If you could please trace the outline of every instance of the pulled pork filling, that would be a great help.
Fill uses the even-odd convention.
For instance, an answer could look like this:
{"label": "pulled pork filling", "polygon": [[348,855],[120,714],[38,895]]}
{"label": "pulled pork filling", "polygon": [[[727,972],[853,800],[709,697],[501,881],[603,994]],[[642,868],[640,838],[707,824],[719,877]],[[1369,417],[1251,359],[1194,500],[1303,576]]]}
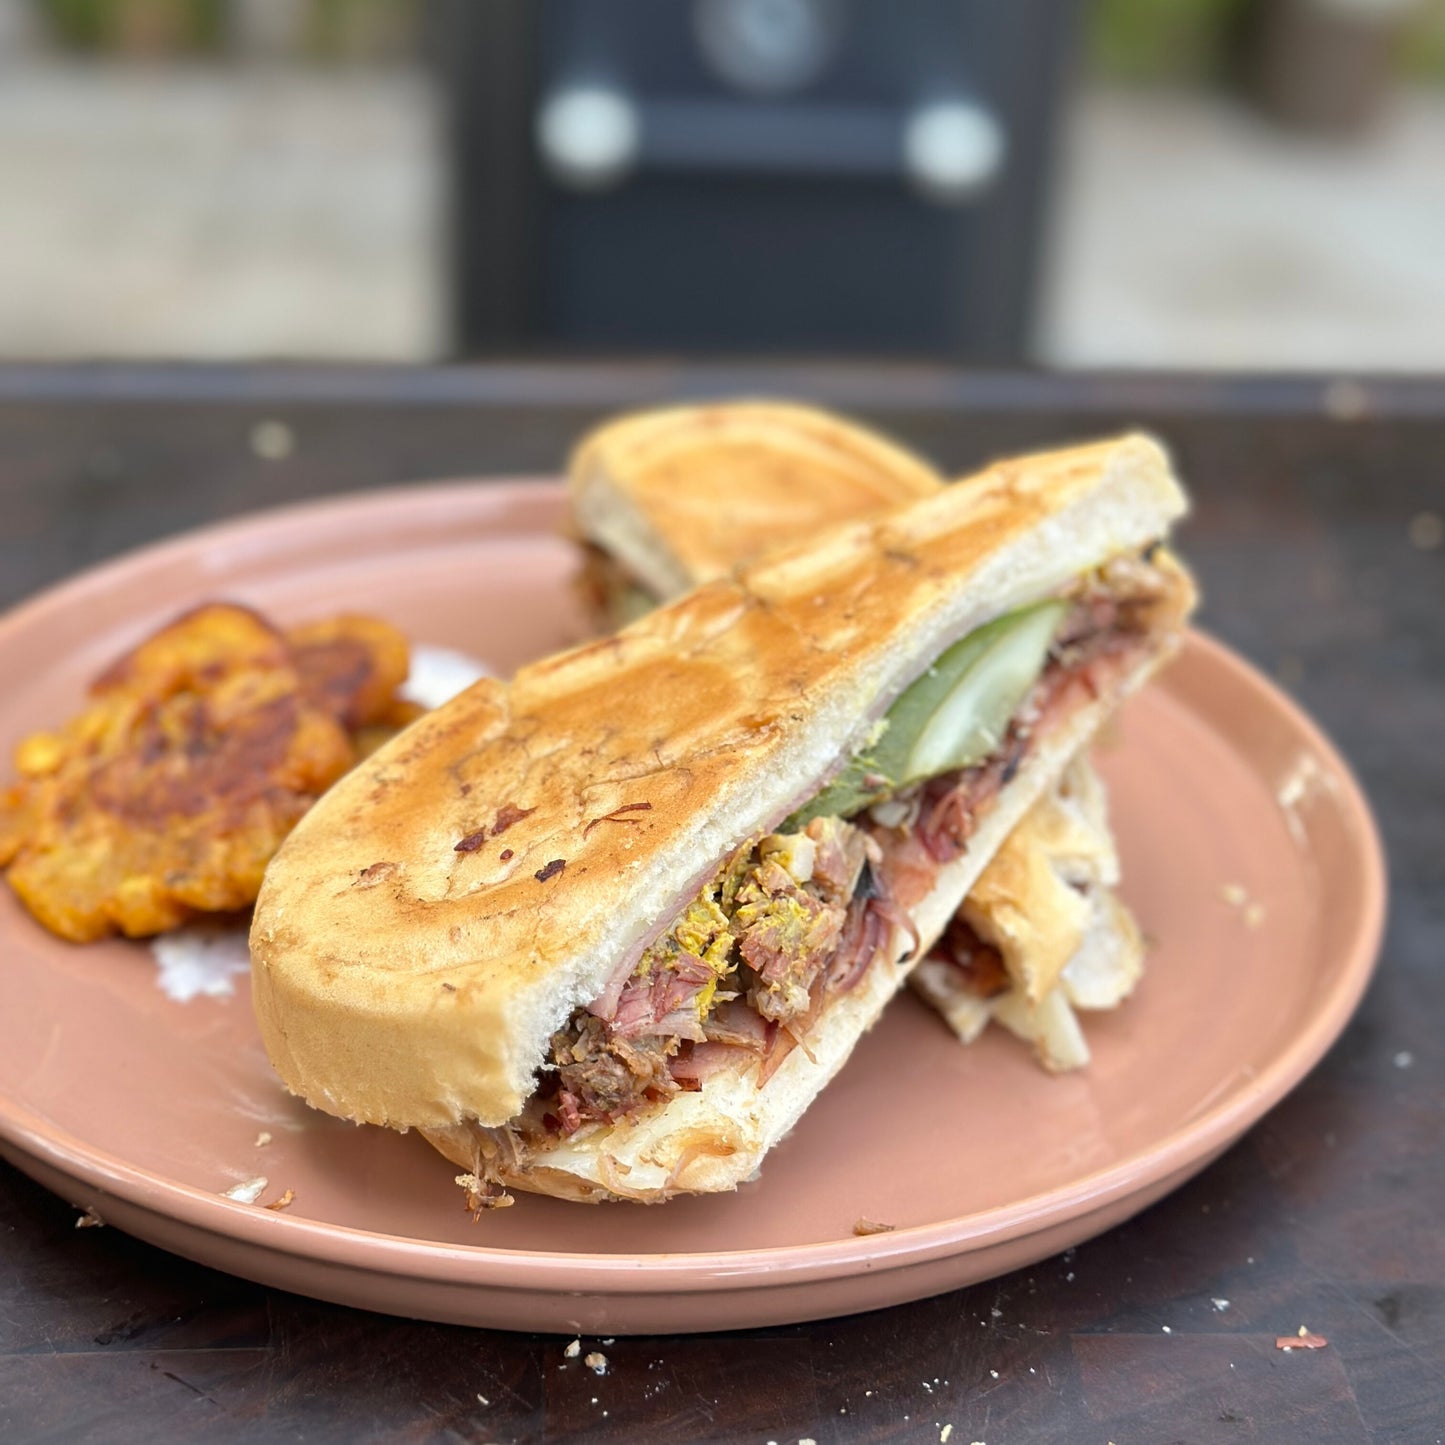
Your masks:
{"label": "pulled pork filling", "polygon": [[656,607],[660,600],[610,553],[590,541],[578,540],[582,564],[573,580],[576,594],[586,611],[615,629],[624,626]]}
{"label": "pulled pork filling", "polygon": [[[932,890],[941,867],[958,856],[1038,739],[1105,691],[1137,657],[1172,590],[1172,580],[1146,557],[1117,560],[1073,591],[1041,673],[992,753],[980,762],[902,788],[851,817],[818,816],[797,831],[773,833],[737,851],[628,972],[555,1034],[537,1091],[518,1119],[500,1129],[479,1129],[487,1159],[518,1160],[525,1146],[572,1133],[592,1122],[614,1122],[681,1091],[696,1090],[717,1069],[756,1062],[761,1084],[805,1037],[827,1000],[856,986],[896,930],[918,942],[909,911]],[[1007,987],[1000,958],[957,919],[940,946],[983,997]]]}
{"label": "pulled pork filling", "polygon": [[953,969],[962,988],[974,997],[986,1000],[1008,991],[1012,985],[1001,954],[998,949],[982,940],[974,929],[961,914],[956,914],[950,921],[943,935],[927,956],[945,963]]}
{"label": "pulled pork filling", "polygon": [[568,1136],[588,1120],[612,1121],[681,1090],[696,1090],[715,1068],[748,1055],[761,1060],[769,1074],[812,1022],[824,998],[854,985],[887,934],[887,904],[878,893],[874,870],[883,853],[865,828],[833,817],[812,820],[803,831],[770,835],[737,851],[667,932],[651,945],[617,991],[578,1011],[551,1041],[551,1064],[528,1111],[534,1127]]}

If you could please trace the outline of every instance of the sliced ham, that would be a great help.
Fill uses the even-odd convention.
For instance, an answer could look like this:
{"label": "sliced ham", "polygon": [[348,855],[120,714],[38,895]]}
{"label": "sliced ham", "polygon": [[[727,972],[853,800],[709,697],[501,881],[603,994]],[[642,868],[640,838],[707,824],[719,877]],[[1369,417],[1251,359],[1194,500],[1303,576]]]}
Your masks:
{"label": "sliced ham", "polygon": [[[635,960],[618,964],[601,995],[553,1039],[554,1070],[544,1074],[537,1098],[548,1130],[570,1133],[590,1119],[616,1119],[677,1089],[695,1090],[721,1069],[757,1061],[760,1088],[806,1038],[830,999],[856,987],[892,938],[906,935],[916,956],[921,940],[911,912],[934,888],[941,868],[964,853],[977,826],[1037,739],[1107,691],[1134,657],[1147,621],[1148,598],[1121,601],[1102,589],[1081,594],[1055,638],[1048,664],[1009,729],[1002,747],[982,763],[914,785],[851,821],[829,816],[811,820],[804,835],[773,835],[732,858],[699,899],[714,917],[708,951],[731,934],[734,949],[726,968],[716,970],[694,954],[652,944],[640,969]],[[986,998],[1008,983],[997,952],[956,928],[937,949],[975,994]],[[719,971],[738,993],[702,996],[719,984]]]}
{"label": "sliced ham", "polygon": [[700,1086],[707,1079],[722,1069],[756,1064],[759,1055],[754,1051],[723,1042],[708,1041],[693,1044],[671,1061],[670,1068],[673,1079],[686,1088],[690,1085]]}
{"label": "sliced ham", "polygon": [[743,1001],[730,1001],[722,1004],[711,1013],[703,1025],[707,1040],[747,1049],[757,1053],[765,1052],[776,1027]]}
{"label": "sliced ham", "polygon": [[872,900],[864,900],[852,910],[844,937],[830,965],[826,980],[826,988],[829,993],[840,994],[851,990],[859,981],[890,935],[890,927]]}
{"label": "sliced ham", "polygon": [[609,1021],[614,1018],[622,992],[636,970],[636,959],[624,957],[614,968],[601,994],[587,1006],[587,1011],[594,1016]]}
{"label": "sliced ham", "polygon": [[615,1036],[627,1038],[653,1033],[673,1033],[685,1037],[702,1037],[696,1001],[705,986],[716,982],[717,975],[704,961],[689,953],[680,953],[665,966],[656,967],[649,977],[634,977],[621,992],[610,1021],[610,1029]]}

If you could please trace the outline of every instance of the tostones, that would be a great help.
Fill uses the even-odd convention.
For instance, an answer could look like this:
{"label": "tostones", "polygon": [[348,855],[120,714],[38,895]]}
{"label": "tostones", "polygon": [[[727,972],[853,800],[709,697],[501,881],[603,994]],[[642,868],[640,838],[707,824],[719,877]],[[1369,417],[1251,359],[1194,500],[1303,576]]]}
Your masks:
{"label": "tostones", "polygon": [[254,903],[267,862],[309,806],[363,755],[422,711],[397,695],[410,666],[407,642],[397,630],[375,619],[347,615],[282,631],[249,607],[211,602],[183,614],[116,661],[92,685],[85,709],[59,730],[30,735],[15,750],[19,783],[0,793],[0,862],[18,896],[41,923],[64,938],[83,943],[117,931],[135,937],[164,932],[202,913],[237,911]]}

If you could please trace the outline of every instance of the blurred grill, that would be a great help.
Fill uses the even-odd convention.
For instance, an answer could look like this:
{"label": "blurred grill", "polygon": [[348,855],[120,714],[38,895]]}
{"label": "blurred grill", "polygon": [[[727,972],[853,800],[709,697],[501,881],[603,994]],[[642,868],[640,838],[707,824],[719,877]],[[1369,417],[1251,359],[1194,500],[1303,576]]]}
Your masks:
{"label": "blurred grill", "polygon": [[455,275],[460,346],[469,351],[532,345],[619,350],[907,352],[993,360],[1019,359],[1027,343],[1049,154],[1076,17],[1070,0],[480,0],[443,0],[438,33],[452,105]]}

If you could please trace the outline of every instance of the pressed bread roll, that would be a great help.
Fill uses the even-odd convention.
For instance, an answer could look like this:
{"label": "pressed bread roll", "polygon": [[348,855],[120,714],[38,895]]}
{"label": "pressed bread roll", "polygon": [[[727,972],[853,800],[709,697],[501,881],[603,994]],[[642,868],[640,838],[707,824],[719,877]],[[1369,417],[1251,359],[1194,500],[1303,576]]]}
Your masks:
{"label": "pressed bread roll", "polygon": [[[1143,436],[1126,437],[1008,462],[879,519],[846,525],[695,591],[617,634],[522,669],[508,686],[487,679],[407,729],[340,781],[301,822],[269,867],[252,926],[253,998],[265,1046],[286,1085],[319,1108],[358,1121],[418,1129],[466,1166],[471,1124],[504,1125],[528,1099],[551,1034],[661,932],[734,848],[769,831],[820,787],[864,741],[888,704],[956,638],[1162,537],[1186,505],[1160,447]],[[573,1198],[652,1197],[737,1184],[792,1124],[895,992],[904,970],[883,959],[830,1005],[763,1088],[749,1072],[727,1072],[636,1117],[559,1142],[515,1182]],[[937,935],[998,847],[1109,713],[1171,651],[1189,596],[1180,573],[1178,609],[1147,650],[1104,694],[1040,739],[914,916],[925,945]],[[912,946],[901,934],[892,939],[893,958]]]}

